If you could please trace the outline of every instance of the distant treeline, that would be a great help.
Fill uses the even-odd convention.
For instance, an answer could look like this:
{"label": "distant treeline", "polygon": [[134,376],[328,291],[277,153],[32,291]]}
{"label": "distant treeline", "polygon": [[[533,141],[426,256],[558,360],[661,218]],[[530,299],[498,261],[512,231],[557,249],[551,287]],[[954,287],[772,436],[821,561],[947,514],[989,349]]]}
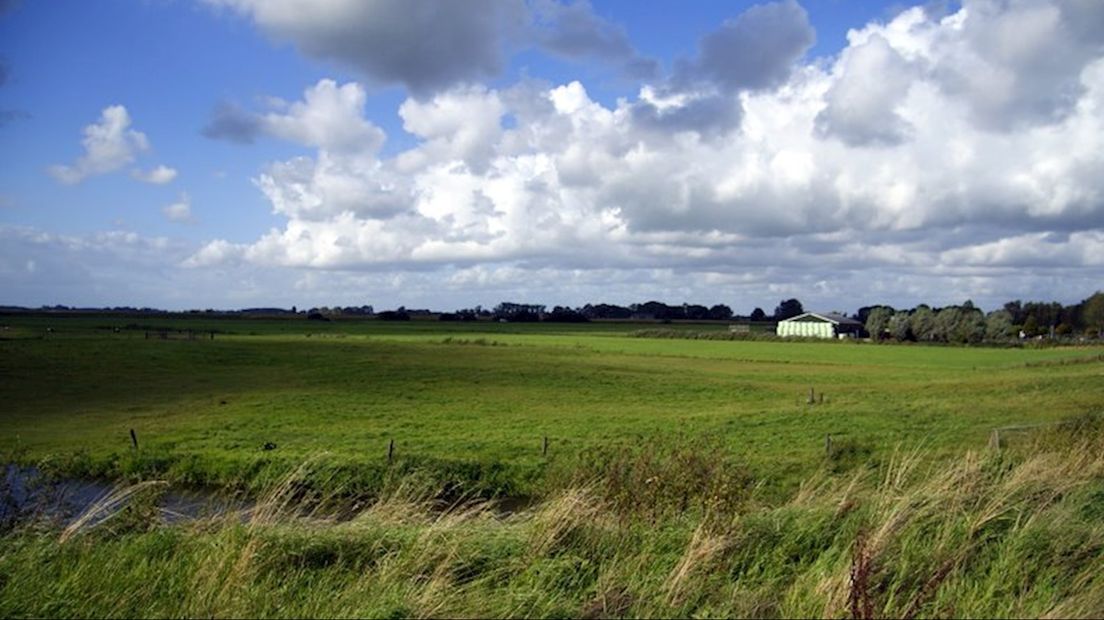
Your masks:
{"label": "distant treeline", "polygon": [[[315,307],[306,310],[265,307],[226,311],[209,309],[174,312],[145,307],[78,308],[60,305],[31,308],[0,306],[0,313],[37,312],[203,315],[307,317],[313,321],[344,317],[371,317],[382,320],[436,319],[443,321],[560,322],[584,322],[595,320],[658,321],[729,321],[759,323],[773,323],[802,314],[806,310],[798,299],[781,300],[770,315],[757,306],[749,315],[737,315],[728,305],[668,304],[655,300],[625,305],[590,303],[577,307],[503,302],[490,309],[479,305],[450,312],[403,308],[376,312],[372,305]],[[1014,300],[987,314],[968,301],[960,305],[937,307],[922,304],[910,309],[899,309],[886,305],[863,306],[850,316],[863,324],[870,337],[903,341],[969,343],[1045,336],[1055,338],[1075,336],[1100,337],[1104,332],[1104,292],[1097,292],[1077,304]]]}
{"label": "distant treeline", "polygon": [[961,305],[935,308],[922,304],[909,310],[899,310],[889,306],[870,306],[859,309],[854,318],[864,323],[866,331],[874,338],[904,341],[961,343],[998,342],[1011,339],[1040,337],[1065,338],[1077,335],[1092,338],[1100,337],[1104,330],[1104,293],[1098,292],[1079,303],[1066,306],[1056,302],[1025,302],[1018,300],[1006,303],[1002,308],[985,314],[968,301]]}

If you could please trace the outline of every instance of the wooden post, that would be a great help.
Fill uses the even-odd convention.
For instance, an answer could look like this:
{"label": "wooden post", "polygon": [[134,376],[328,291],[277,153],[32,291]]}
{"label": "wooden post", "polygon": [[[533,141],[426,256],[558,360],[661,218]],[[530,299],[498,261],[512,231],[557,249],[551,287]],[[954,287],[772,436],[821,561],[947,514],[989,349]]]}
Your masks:
{"label": "wooden post", "polygon": [[825,452],[826,456],[831,456],[832,440],[830,434],[826,434],[825,441]]}
{"label": "wooden post", "polygon": [[819,404],[823,404],[824,400],[824,396],[823,392],[819,394]]}
{"label": "wooden post", "polygon": [[990,448],[997,450],[1001,449],[1000,429],[998,428],[992,431],[990,439]]}
{"label": "wooden post", "polygon": [[542,455],[546,456],[548,452],[548,447],[549,443],[547,435],[543,437]]}
{"label": "wooden post", "polygon": [[806,404],[814,404],[815,402],[815,397],[814,388],[810,386],[808,399]]}
{"label": "wooden post", "polygon": [[135,430],[131,428],[129,432],[133,447],[136,451],[138,448],[138,442]]}
{"label": "wooden post", "polygon": [[387,458],[389,465],[393,461],[394,445],[394,441],[392,438],[389,442],[388,453]]}

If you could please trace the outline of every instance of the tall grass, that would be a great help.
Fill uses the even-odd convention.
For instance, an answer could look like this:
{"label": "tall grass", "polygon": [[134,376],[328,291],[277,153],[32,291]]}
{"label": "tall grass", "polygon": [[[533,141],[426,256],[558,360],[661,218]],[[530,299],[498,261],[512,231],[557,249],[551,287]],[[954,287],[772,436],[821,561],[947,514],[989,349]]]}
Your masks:
{"label": "tall grass", "polygon": [[786,497],[767,497],[740,467],[699,446],[692,453],[615,452],[550,476],[542,498],[520,512],[504,513],[493,502],[455,497],[448,502],[420,481],[395,484],[353,512],[334,495],[314,491],[318,462],[309,461],[272,488],[250,512],[224,514],[178,526],[158,525],[148,512],[127,509],[121,501],[64,530],[30,523],[0,539],[0,616],[98,616],[401,617],[416,616],[655,617],[688,616],[827,617],[1098,617],[1104,614],[1104,429],[1099,418],[1088,417],[1023,437],[1000,451],[972,452],[938,465],[917,450],[901,449],[879,463],[834,472],[830,463]]}

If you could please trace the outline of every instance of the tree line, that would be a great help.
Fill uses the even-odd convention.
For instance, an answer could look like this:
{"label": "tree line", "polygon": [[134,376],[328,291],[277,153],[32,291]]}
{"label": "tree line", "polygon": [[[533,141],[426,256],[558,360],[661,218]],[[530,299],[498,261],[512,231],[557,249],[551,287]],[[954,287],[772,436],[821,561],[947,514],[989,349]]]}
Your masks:
{"label": "tree line", "polygon": [[960,305],[934,308],[924,304],[905,310],[883,305],[860,308],[854,318],[863,323],[871,338],[904,341],[962,343],[999,342],[1013,339],[1043,337],[1060,338],[1078,335],[1096,339],[1104,333],[1104,292],[1098,292],[1078,303],[1065,306],[1057,302],[1025,302],[1018,300],[1005,303],[1002,308],[985,313],[968,301]]}
{"label": "tree line", "polygon": [[[1104,337],[1104,292],[1099,291],[1075,304],[1016,300],[1005,303],[1001,308],[985,313],[970,301],[957,305],[935,308],[924,303],[909,309],[898,309],[888,305],[864,306],[849,316],[861,323],[871,338],[924,342],[970,343],[1041,337],[1063,338],[1073,336]],[[669,304],[653,300],[625,305],[590,303],[577,307],[505,302],[489,308],[479,305],[450,312],[437,312],[426,309],[400,308],[378,312],[370,305],[342,307],[313,307],[308,310],[274,308],[251,308],[239,310],[190,310],[187,314],[304,315],[313,320],[326,320],[331,317],[372,317],[383,320],[409,320],[414,317],[433,318],[443,321],[467,321],[490,320],[509,322],[584,322],[594,320],[690,321],[729,321],[774,323],[802,314],[805,310],[799,299],[780,300],[770,315],[757,306],[749,315],[737,315],[727,304]],[[134,314],[173,314],[156,308],[79,308],[57,305],[33,309],[14,306],[0,306],[0,314],[32,311],[55,312],[100,312]]]}
{"label": "tree line", "polygon": [[[1011,301],[986,314],[969,300],[960,305],[934,307],[924,304],[908,309],[898,309],[887,305],[865,306],[850,316],[861,323],[871,338],[921,342],[972,343],[1005,341],[1018,338],[1083,336],[1100,337],[1104,332],[1104,292],[1098,292],[1078,303],[1066,305],[1056,302],[1035,302]],[[745,316],[737,315],[725,303],[709,306],[685,303],[673,305],[655,301],[622,305],[604,303],[588,304],[579,307],[555,306],[549,311],[545,305],[503,302],[491,309],[476,307],[440,317],[444,320],[471,320],[488,319],[512,322],[581,322],[593,320],[702,320],[775,322],[801,315],[805,310],[799,299],[781,300],[770,315],[760,308]]]}
{"label": "tree line", "polygon": [[[1104,292],[1098,292],[1076,304],[1016,300],[1005,303],[1001,308],[985,313],[970,301],[957,305],[934,307],[924,304],[907,309],[898,309],[888,305],[864,306],[849,316],[863,324],[868,336],[879,340],[888,339],[900,341],[962,343],[994,342],[1020,338],[1085,336],[1100,337],[1104,332]],[[688,303],[669,304],[653,300],[625,305],[605,303],[588,303],[578,307],[510,302],[502,302],[490,308],[479,305],[450,312],[435,312],[425,309],[408,309],[404,307],[373,313],[371,305],[349,308],[312,308],[309,312],[312,316],[371,315],[383,320],[409,320],[413,317],[435,317],[442,321],[558,322],[585,322],[594,320],[691,321],[732,321],[774,323],[802,314],[805,310],[800,300],[793,298],[780,301],[770,314],[757,307],[748,315],[738,315],[726,304],[705,305]]]}

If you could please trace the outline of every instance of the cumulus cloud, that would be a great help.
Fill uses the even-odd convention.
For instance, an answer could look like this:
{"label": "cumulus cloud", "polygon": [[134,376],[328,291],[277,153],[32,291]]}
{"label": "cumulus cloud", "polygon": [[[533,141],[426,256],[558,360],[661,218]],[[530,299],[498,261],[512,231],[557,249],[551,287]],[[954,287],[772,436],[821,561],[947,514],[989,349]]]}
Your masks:
{"label": "cumulus cloud", "polygon": [[474,81],[497,75],[504,65],[504,48],[520,35],[527,22],[527,9],[521,0],[471,0],[441,3],[434,0],[384,0],[373,2],[342,0],[320,3],[310,0],[207,0],[210,4],[229,8],[250,18],[264,31],[277,39],[294,43],[299,50],[312,57],[335,60],[358,69],[369,79],[382,84],[402,84],[417,94],[426,95],[459,82]]}
{"label": "cumulus cloud", "polygon": [[[208,4],[229,9],[250,18],[260,29],[278,40],[291,42],[308,56],[339,61],[356,69],[373,84],[401,84],[420,97],[427,97],[460,84],[469,84],[500,75],[510,55],[524,48],[534,48],[574,61],[598,61],[636,80],[654,77],[659,63],[638,53],[624,28],[596,14],[588,0],[565,2],[557,0],[471,0],[461,3],[441,3],[430,0],[389,0],[369,2],[338,0],[321,4],[307,0],[206,0]],[[238,116],[232,107],[220,107],[205,132],[221,138],[233,139],[251,136],[248,117]]]}
{"label": "cumulus cloud", "polygon": [[202,135],[212,139],[229,141],[241,144],[252,144],[259,135],[263,132],[262,121],[256,114],[248,112],[237,105],[229,102],[219,102],[212,111],[210,119],[201,131]]}
{"label": "cumulus cloud", "polygon": [[803,8],[793,0],[754,6],[701,38],[697,56],[678,60],[672,75],[661,85],[643,87],[633,110],[634,119],[643,127],[678,132],[693,131],[702,136],[722,136],[739,126],[744,114],[739,93],[772,89],[786,82],[799,59],[815,41],[815,33]]}
{"label": "cumulus cloud", "polygon": [[[1104,3],[1087,0],[1021,0],[1013,2],[997,0],[974,0],[964,3],[963,10],[944,19],[927,42],[921,33],[918,38],[929,49],[917,52],[931,63],[931,71],[947,94],[959,97],[967,106],[975,123],[994,131],[1052,123],[1072,114],[1085,91],[1081,73],[1104,53]],[[930,28],[921,22],[916,28],[922,31]]]}
{"label": "cumulus cloud", "polygon": [[681,85],[691,85],[697,82],[707,82],[726,91],[768,89],[781,85],[789,76],[794,64],[815,42],[815,32],[809,22],[806,11],[794,0],[783,1],[754,6],[735,18],[727,21],[717,30],[704,36],[699,43],[699,52],[696,58],[682,61],[676,69],[674,83]]}
{"label": "cumulus cloud", "polygon": [[534,2],[537,25],[536,34],[539,46],[555,54],[572,59],[581,60],[594,58],[619,65],[627,75],[637,78],[651,78],[658,72],[658,63],[639,54],[632,44],[625,29],[597,15],[588,1],[580,0],[567,4],[550,0]]}
{"label": "cumulus cloud", "polygon": [[79,183],[90,176],[113,172],[133,162],[138,153],[148,150],[149,144],[145,134],[130,128],[131,120],[126,108],[120,104],[104,108],[98,121],[84,128],[82,142],[84,152],[73,165],[54,165],[49,168],[49,173],[62,183],[69,184]]}
{"label": "cumulus cloud", "polygon": [[264,129],[272,135],[307,146],[316,147],[340,153],[374,153],[383,144],[384,133],[363,117],[366,94],[363,87],[353,82],[339,86],[334,80],[322,80],[304,92],[304,101],[291,104],[284,112],[266,114],[262,119]]}
{"label": "cumulus cloud", "polygon": [[854,43],[845,50],[836,66],[837,75],[826,96],[827,107],[816,117],[817,128],[823,135],[837,137],[850,145],[891,144],[900,142],[908,137],[911,127],[897,112],[897,106],[903,103],[914,78],[907,62],[881,35],[872,35],[861,43]]}
{"label": "cumulus cloud", "polygon": [[[829,300],[856,285],[874,301],[880,293],[940,303],[997,297],[1019,285],[1056,291],[1055,277],[1084,284],[1099,277],[1104,203],[1104,57],[1088,31],[1069,39],[1096,52],[1069,53],[1080,67],[1066,98],[1047,99],[1052,110],[1011,131],[979,116],[978,92],[960,87],[949,72],[963,48],[1006,35],[1006,18],[1042,4],[968,2],[956,13],[940,15],[917,8],[850,33],[848,47],[835,58],[813,63],[799,62],[811,40],[803,10],[790,1],[751,10],[703,40],[702,52],[668,80],[642,87],[639,97],[605,105],[593,99],[580,82],[551,86],[528,81],[500,89],[460,85],[402,103],[398,114],[418,144],[392,157],[379,156],[384,133],[364,118],[364,87],[324,80],[306,90],[302,99],[259,117],[266,132],[314,149],[314,154],[271,164],[254,181],[287,223],[251,243],[211,242],[188,258],[189,266],[243,265],[398,273],[438,270],[462,285],[523,286],[541,274],[580,283],[578,291],[602,291],[596,280],[614,273],[669,285],[690,274],[715,286]],[[999,109],[1013,117],[1040,104],[998,97]],[[723,67],[723,56],[768,60],[760,69]],[[1015,85],[1031,78],[1031,66],[1008,60],[1005,65]],[[1002,59],[1018,58],[1013,39],[1005,43]],[[756,27],[781,34],[780,41],[762,39]],[[1075,3],[1058,3],[1057,25]],[[684,287],[687,292],[711,290],[700,283]],[[1047,48],[1026,38],[1030,50]]]}
{"label": "cumulus cloud", "polygon": [[189,195],[185,192],[180,194],[177,200],[163,208],[162,212],[167,219],[174,222],[183,223],[192,221],[191,202]]}
{"label": "cumulus cloud", "polygon": [[399,112],[405,130],[423,140],[423,145],[400,158],[402,169],[418,169],[429,161],[459,160],[476,169],[485,169],[502,134],[501,119],[506,109],[498,94],[479,87],[471,87],[440,94],[425,102],[409,99],[401,105]]}
{"label": "cumulus cloud", "polygon": [[331,80],[322,80],[305,91],[303,100],[286,106],[284,110],[261,115],[261,125],[266,133],[319,150],[316,158],[301,157],[272,164],[254,181],[273,205],[276,212],[297,219],[319,220],[334,217],[347,212],[364,217],[387,217],[409,208],[408,200],[402,193],[403,180],[379,161],[377,154],[385,138],[384,132],[363,117],[366,94],[363,87],[355,83],[340,85]]}
{"label": "cumulus cloud", "polygon": [[136,179],[147,183],[160,185],[170,183],[177,177],[178,173],[175,169],[163,165],[159,165],[149,170],[145,171],[138,169],[131,170],[131,176]]}

